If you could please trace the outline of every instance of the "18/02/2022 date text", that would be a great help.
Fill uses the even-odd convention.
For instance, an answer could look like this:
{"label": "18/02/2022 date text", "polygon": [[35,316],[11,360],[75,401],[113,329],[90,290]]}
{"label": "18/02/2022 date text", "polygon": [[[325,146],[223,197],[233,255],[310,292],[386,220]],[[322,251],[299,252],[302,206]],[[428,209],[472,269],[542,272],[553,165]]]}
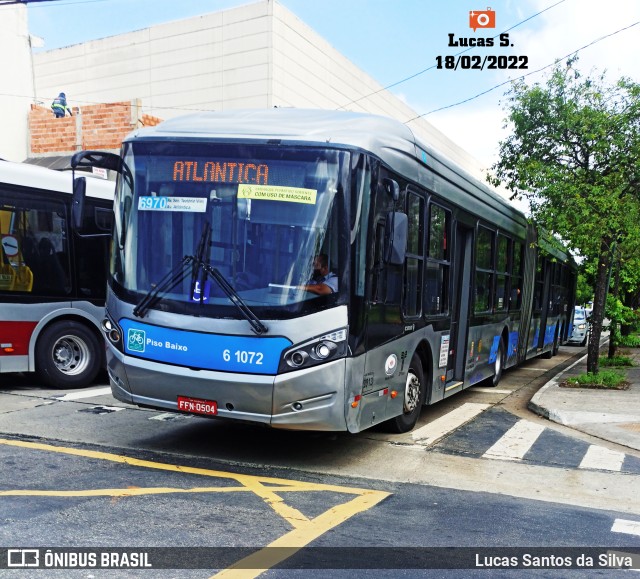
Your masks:
{"label": "18/02/2022 date text", "polygon": [[457,70],[460,69],[466,70],[505,69],[528,69],[528,56],[502,55],[498,56],[492,55],[488,55],[483,57],[478,55],[460,55],[456,56],[451,55],[447,56],[436,56],[437,69]]}

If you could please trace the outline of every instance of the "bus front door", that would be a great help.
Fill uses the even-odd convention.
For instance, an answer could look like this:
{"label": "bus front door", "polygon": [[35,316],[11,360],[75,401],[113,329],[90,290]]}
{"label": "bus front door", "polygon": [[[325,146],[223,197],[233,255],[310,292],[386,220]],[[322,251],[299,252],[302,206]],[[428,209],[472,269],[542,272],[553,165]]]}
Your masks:
{"label": "bus front door", "polygon": [[448,359],[445,389],[444,396],[446,397],[458,391],[462,388],[464,381],[468,332],[469,327],[471,292],[472,278],[471,279],[472,264],[473,229],[457,222],[456,229],[453,283],[452,291],[450,349],[452,353]]}

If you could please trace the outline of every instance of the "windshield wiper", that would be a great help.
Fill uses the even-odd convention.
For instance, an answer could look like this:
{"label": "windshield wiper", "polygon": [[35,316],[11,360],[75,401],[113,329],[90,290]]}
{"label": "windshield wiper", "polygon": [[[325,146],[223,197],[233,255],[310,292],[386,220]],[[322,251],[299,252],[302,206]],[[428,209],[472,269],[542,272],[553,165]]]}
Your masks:
{"label": "windshield wiper", "polygon": [[[191,274],[195,280],[201,267],[204,273],[210,275],[217,283],[230,300],[238,309],[242,315],[250,324],[253,331],[260,336],[269,330],[245,303],[236,291],[216,268],[202,261],[196,261],[195,256],[184,256],[179,265],[169,272],[155,287],[146,294],[133,310],[133,314],[137,317],[144,317],[147,311],[157,303],[161,298],[184,280],[189,273],[189,266],[191,266]],[[204,291],[201,286],[201,304]],[[205,282],[206,274],[201,281]]]}
{"label": "windshield wiper", "polygon": [[194,256],[184,256],[179,264],[165,275],[142,299],[133,310],[133,314],[137,317],[144,317],[147,311],[161,299],[165,294],[169,292],[184,280],[188,274],[190,265],[192,271],[195,269],[196,261]]}
{"label": "windshield wiper", "polygon": [[191,265],[192,285],[195,286],[195,280],[197,276],[204,252],[207,246],[209,236],[211,229],[208,222],[205,222],[203,228],[197,248],[195,256],[190,255],[184,256],[179,264],[165,275],[142,299],[133,310],[133,314],[137,317],[143,317],[150,308],[157,303],[160,299],[183,281],[188,276],[188,271],[187,266]]}
{"label": "windshield wiper", "polygon": [[259,335],[266,333],[268,329],[249,307],[245,303],[240,296],[219,271],[218,269],[207,263],[200,262],[199,266],[216,281],[227,296],[238,309],[242,315],[250,324],[253,331]]}
{"label": "windshield wiper", "polygon": [[247,305],[240,296],[219,271],[208,262],[208,246],[211,232],[211,228],[208,222],[205,222],[195,255],[184,256],[179,264],[160,280],[156,286],[146,294],[133,310],[133,314],[137,317],[144,317],[147,311],[165,295],[182,282],[189,273],[189,266],[191,266],[191,274],[192,280],[191,295],[194,295],[195,286],[198,276],[202,270],[200,277],[200,303],[203,303],[205,291],[204,286],[208,274],[212,277],[231,301],[250,324],[253,331],[260,336],[269,330]]}
{"label": "windshield wiper", "polygon": [[192,280],[192,295],[194,295],[195,284],[200,272],[200,303],[204,303],[205,289],[205,285],[207,274],[211,276],[215,280],[226,295],[238,309],[242,315],[250,324],[254,332],[259,335],[265,333],[269,330],[246,304],[237,292],[229,283],[219,270],[210,264],[208,247],[210,242],[211,228],[208,222],[206,222],[198,245],[195,258],[196,260]]}

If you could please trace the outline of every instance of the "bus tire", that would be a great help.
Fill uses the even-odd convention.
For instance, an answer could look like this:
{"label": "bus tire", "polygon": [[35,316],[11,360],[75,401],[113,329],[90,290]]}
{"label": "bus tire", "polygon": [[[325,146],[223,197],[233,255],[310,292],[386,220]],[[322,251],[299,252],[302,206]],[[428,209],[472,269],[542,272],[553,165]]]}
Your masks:
{"label": "bus tire", "polygon": [[37,341],[35,355],[36,371],[43,382],[51,387],[60,389],[87,387],[94,379],[102,366],[102,352],[101,343],[93,332],[83,324],[74,321],[67,320],[54,323],[44,329]]}
{"label": "bus tire", "polygon": [[504,340],[500,339],[496,355],[496,359],[494,363],[494,373],[492,377],[487,380],[488,386],[494,387],[498,385],[502,377],[503,372],[504,368],[505,358],[505,353]]}
{"label": "bus tire", "polygon": [[556,355],[559,349],[558,339],[557,331],[556,334],[550,350],[542,354],[542,358],[545,359],[550,359]]}
{"label": "bus tire", "polygon": [[426,383],[421,361],[418,355],[414,353],[407,374],[403,398],[403,413],[396,417],[387,421],[386,425],[388,432],[399,434],[408,432],[412,430],[417,422],[419,416],[426,397]]}

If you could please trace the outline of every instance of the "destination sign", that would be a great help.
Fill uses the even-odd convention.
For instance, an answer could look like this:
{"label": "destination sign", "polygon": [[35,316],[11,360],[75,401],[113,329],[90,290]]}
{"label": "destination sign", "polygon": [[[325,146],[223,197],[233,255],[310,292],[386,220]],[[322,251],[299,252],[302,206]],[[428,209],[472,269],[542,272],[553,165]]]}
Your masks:
{"label": "destination sign", "polygon": [[268,184],[269,165],[265,164],[248,163],[236,161],[196,161],[182,160],[174,162],[173,171],[173,181],[212,182],[235,183]]}

